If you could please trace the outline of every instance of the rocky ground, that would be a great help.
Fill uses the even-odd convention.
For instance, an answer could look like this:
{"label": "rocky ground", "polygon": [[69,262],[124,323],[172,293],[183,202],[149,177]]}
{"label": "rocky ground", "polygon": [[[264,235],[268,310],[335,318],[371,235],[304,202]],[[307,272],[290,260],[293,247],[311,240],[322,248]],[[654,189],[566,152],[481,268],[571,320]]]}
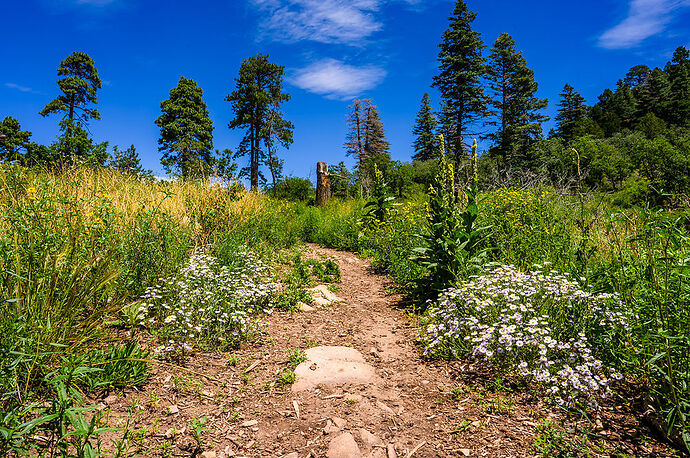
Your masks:
{"label": "rocky ground", "polygon": [[587,418],[567,416],[524,389],[513,389],[505,382],[497,383],[491,373],[462,362],[432,362],[423,360],[416,345],[418,330],[413,319],[406,314],[391,282],[353,254],[309,246],[307,256],[332,258],[340,265],[342,280],[336,293],[340,301],[333,302],[324,289],[323,300],[297,314],[275,312],[265,317],[266,336],[260,343],[247,344],[234,354],[198,353],[189,358],[184,367],[157,363],[148,382],[137,390],[111,394],[99,400],[108,424],[131,428],[131,450],[138,456],[270,457],[402,457],[473,456],[506,457],[539,456],[536,444],[544,443],[573,449],[588,447],[593,456],[673,456],[678,453],[654,438],[653,433],[637,419],[634,406],[620,396],[603,405],[602,411]]}

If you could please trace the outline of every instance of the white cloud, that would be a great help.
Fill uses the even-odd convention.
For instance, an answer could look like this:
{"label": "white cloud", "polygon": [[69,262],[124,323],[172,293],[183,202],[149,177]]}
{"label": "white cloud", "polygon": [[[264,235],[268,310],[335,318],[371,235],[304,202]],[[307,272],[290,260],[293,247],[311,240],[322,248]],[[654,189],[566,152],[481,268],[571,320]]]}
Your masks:
{"label": "white cloud", "polygon": [[28,92],[35,93],[35,92],[32,88],[23,86],[13,83],[5,83],[6,87],[18,90],[22,92]]}
{"label": "white cloud", "polygon": [[374,14],[379,8],[381,0],[252,0],[252,3],[269,17],[260,24],[260,36],[268,36],[272,39],[289,43],[304,40],[309,40],[324,43],[339,43],[353,45],[358,45],[361,41],[382,28],[382,24],[376,20]]}
{"label": "white cloud", "polygon": [[646,39],[663,31],[673,18],[675,12],[683,7],[690,6],[690,0],[631,0],[627,17],[621,22],[601,35],[598,41],[599,46],[608,49],[622,49],[634,47]]}
{"label": "white cloud", "polygon": [[354,98],[363,92],[373,88],[385,78],[387,72],[383,69],[372,65],[358,67],[349,65],[335,59],[326,58],[314,63],[304,68],[297,70],[291,79],[291,83],[305,90],[334,99],[347,100]]}

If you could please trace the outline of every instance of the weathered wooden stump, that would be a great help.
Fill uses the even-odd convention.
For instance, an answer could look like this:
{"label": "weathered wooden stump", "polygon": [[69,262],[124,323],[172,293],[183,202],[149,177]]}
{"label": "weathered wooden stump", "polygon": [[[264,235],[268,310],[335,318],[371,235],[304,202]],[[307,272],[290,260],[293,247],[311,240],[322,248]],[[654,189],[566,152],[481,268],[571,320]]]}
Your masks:
{"label": "weathered wooden stump", "polygon": [[323,162],[317,162],[317,178],[316,195],[315,204],[318,206],[324,204],[331,197],[330,182],[330,176],[327,163]]}

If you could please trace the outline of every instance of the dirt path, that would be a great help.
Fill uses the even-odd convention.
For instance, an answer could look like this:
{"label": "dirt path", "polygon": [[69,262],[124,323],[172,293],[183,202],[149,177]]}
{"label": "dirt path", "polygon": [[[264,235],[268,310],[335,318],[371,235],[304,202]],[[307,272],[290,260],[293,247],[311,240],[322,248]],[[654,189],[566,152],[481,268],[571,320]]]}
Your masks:
{"label": "dirt path", "polygon": [[[532,445],[537,435],[535,427],[545,419],[557,421],[561,418],[547,406],[524,392],[489,391],[473,386],[477,376],[459,363],[430,363],[421,359],[416,345],[417,327],[398,305],[401,297],[386,292],[392,286],[387,278],[374,272],[366,262],[349,253],[309,246],[307,256],[333,258],[340,265],[342,280],[338,295],[344,301],[336,305],[296,314],[276,312],[264,319],[269,338],[261,345],[248,345],[236,353],[241,358],[234,367],[228,357],[217,353],[197,354],[187,365],[189,372],[165,366],[157,366],[150,380],[140,391],[106,399],[110,424],[122,426],[128,416],[135,431],[134,442],[142,456],[189,456],[198,453],[191,431],[193,418],[207,417],[202,428],[204,457],[325,457],[333,441],[342,442],[347,433],[351,434],[363,456],[387,458],[393,457],[479,456],[502,457],[534,456]],[[279,375],[288,369],[290,353],[297,349],[304,351],[316,345],[347,346],[359,351],[378,377],[374,383],[362,385],[322,386],[293,394],[290,383],[279,387]],[[613,423],[604,444],[636,456],[663,456],[658,446],[643,445],[639,438],[642,428],[622,406],[610,406],[601,428],[607,429],[606,417]]]}

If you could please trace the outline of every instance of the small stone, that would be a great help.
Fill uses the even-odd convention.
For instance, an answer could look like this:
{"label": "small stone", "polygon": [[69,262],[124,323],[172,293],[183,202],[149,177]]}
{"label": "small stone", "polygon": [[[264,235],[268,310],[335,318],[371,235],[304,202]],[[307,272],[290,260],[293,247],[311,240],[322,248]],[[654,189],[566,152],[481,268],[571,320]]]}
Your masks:
{"label": "small stone", "polygon": [[258,424],[258,420],[249,420],[244,422],[239,426],[244,427],[250,427],[254,426]]}
{"label": "small stone", "polygon": [[314,308],[308,305],[303,302],[298,302],[296,306],[297,310],[298,310],[302,312],[310,312],[315,310]]}
{"label": "small stone", "polygon": [[118,398],[117,397],[116,395],[110,395],[104,399],[104,403],[107,405],[110,405],[116,402]]}
{"label": "small stone", "polygon": [[327,454],[327,458],[360,458],[361,454],[360,450],[351,433],[344,433],[334,438],[330,443]]}
{"label": "small stone", "polygon": [[387,447],[387,458],[397,458],[397,456],[394,445],[390,443],[389,443]]}
{"label": "small stone", "polygon": [[384,442],[378,437],[361,427],[359,431],[363,443],[368,446],[372,448],[377,447],[385,447]]}
{"label": "small stone", "polygon": [[318,296],[313,298],[313,303],[320,307],[329,306],[333,303],[327,299]]}
{"label": "small stone", "polygon": [[395,412],[383,402],[377,400],[376,404],[378,408],[379,408],[389,415],[394,416],[395,414]]}
{"label": "small stone", "polygon": [[458,450],[465,456],[470,456],[470,449],[464,448],[462,448]]}
{"label": "small stone", "polygon": [[339,417],[332,417],[331,419],[335,425],[336,426],[341,429],[343,429],[347,423],[347,421]]}
{"label": "small stone", "polygon": [[168,410],[168,413],[172,415],[175,414],[179,413],[179,409],[178,406],[174,405],[170,405],[167,410]]}
{"label": "small stone", "polygon": [[207,451],[201,453],[201,458],[216,458],[216,456],[217,456],[215,451]]}
{"label": "small stone", "polygon": [[337,427],[331,420],[328,420],[326,426],[325,426],[323,431],[326,435],[334,433],[339,432],[341,428]]}

